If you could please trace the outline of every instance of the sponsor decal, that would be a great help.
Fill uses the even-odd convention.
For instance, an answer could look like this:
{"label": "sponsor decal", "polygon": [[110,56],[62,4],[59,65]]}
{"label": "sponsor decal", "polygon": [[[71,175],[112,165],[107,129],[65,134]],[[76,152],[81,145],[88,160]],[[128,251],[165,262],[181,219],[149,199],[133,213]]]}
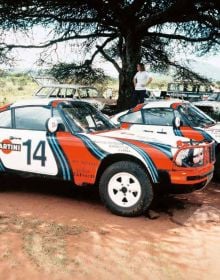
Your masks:
{"label": "sponsor decal", "polygon": [[13,151],[19,151],[17,152],[21,151],[21,145],[19,144],[14,144],[10,141],[12,140],[6,139],[1,142],[0,143],[0,151],[1,149],[3,153],[8,154],[12,152]]}

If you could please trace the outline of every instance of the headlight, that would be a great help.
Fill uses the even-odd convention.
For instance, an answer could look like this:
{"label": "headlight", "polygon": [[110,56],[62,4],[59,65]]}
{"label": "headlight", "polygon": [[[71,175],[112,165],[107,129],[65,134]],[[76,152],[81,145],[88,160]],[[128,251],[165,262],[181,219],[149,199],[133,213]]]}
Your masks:
{"label": "headlight", "polygon": [[184,167],[193,167],[202,166],[204,163],[204,153],[203,148],[191,148],[189,149],[184,149],[179,151],[175,159],[175,164],[176,162],[177,166]]}

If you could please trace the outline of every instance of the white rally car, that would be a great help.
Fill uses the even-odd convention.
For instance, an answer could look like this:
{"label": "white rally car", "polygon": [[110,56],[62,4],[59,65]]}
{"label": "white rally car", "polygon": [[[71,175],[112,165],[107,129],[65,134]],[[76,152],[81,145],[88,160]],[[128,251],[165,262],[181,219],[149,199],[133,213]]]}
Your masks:
{"label": "white rally car", "polygon": [[190,102],[177,99],[173,99],[169,100],[163,100],[153,101],[138,105],[134,108],[119,113],[111,117],[111,121],[122,128],[126,128],[133,132],[140,133],[150,133],[160,135],[161,139],[173,136],[181,136],[198,141],[206,141],[210,142],[215,141],[215,152],[216,156],[215,173],[216,178],[220,178],[220,123],[218,123],[213,119],[195,106]]}
{"label": "white rally car", "polygon": [[194,105],[206,113],[210,116],[217,121],[220,121],[220,92],[214,92],[208,96],[207,100],[197,101],[198,102],[193,102],[193,106]]}
{"label": "white rally car", "polygon": [[99,184],[100,196],[105,205],[114,213],[126,216],[140,215],[148,208],[154,196],[156,187],[163,191],[180,192],[187,192],[204,187],[211,179],[213,172],[214,155],[212,143],[205,143],[190,142],[185,137],[173,136],[162,139],[155,134],[138,135],[127,130],[118,129],[103,115],[91,105],[85,102],[79,101],[51,99],[34,99],[26,101],[20,101],[0,108],[0,174],[9,173],[14,173],[22,175],[47,177],[70,181],[76,186]]}

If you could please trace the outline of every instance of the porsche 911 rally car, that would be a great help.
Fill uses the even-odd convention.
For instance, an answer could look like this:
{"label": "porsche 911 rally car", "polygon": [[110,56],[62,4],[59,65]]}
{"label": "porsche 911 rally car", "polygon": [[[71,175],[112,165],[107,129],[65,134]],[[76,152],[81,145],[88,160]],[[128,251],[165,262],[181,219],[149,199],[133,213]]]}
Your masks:
{"label": "porsche 911 rally car", "polygon": [[122,112],[115,115],[110,118],[112,122],[119,125],[120,127],[128,129],[133,132],[140,133],[146,132],[161,135],[162,138],[176,135],[186,137],[198,141],[206,141],[210,142],[215,141],[215,152],[216,156],[215,173],[216,178],[220,179],[220,123],[218,123],[191,103],[187,101],[184,101],[177,99],[165,100],[153,101],[143,104],[139,104],[134,108]]}
{"label": "porsche 911 rally car", "polygon": [[81,101],[50,99],[33,99],[20,101],[0,108],[0,173],[16,173],[24,175],[40,176],[70,181],[76,186],[99,184],[101,198],[105,205],[114,213],[125,216],[133,216],[142,214],[149,206],[154,196],[155,190],[158,186],[164,190],[170,186],[172,192],[176,189],[188,191],[204,187],[212,177],[214,160],[213,143],[205,143],[189,142],[185,137],[173,136],[162,139],[156,134],[137,135],[128,130],[117,129],[108,119],[88,103]]}

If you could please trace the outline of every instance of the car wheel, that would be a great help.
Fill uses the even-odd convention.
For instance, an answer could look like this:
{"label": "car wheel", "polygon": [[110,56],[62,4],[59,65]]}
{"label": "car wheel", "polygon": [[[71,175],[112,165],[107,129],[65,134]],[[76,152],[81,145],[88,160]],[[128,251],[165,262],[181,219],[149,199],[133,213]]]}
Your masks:
{"label": "car wheel", "polygon": [[218,180],[219,182],[220,180],[220,154],[219,152],[216,156],[216,159],[214,173],[214,178]]}
{"label": "car wheel", "polygon": [[0,188],[0,192],[4,192],[7,188],[6,185],[7,187],[7,181],[5,177],[5,176],[6,175],[0,174],[0,180],[1,184]]}
{"label": "car wheel", "polygon": [[112,213],[123,216],[137,216],[143,214],[147,209],[150,205],[153,199],[153,190],[152,185],[145,170],[139,165],[135,163],[128,161],[121,161],[113,164],[106,169],[102,175],[99,184],[99,190],[100,196],[102,200],[105,205]]}

